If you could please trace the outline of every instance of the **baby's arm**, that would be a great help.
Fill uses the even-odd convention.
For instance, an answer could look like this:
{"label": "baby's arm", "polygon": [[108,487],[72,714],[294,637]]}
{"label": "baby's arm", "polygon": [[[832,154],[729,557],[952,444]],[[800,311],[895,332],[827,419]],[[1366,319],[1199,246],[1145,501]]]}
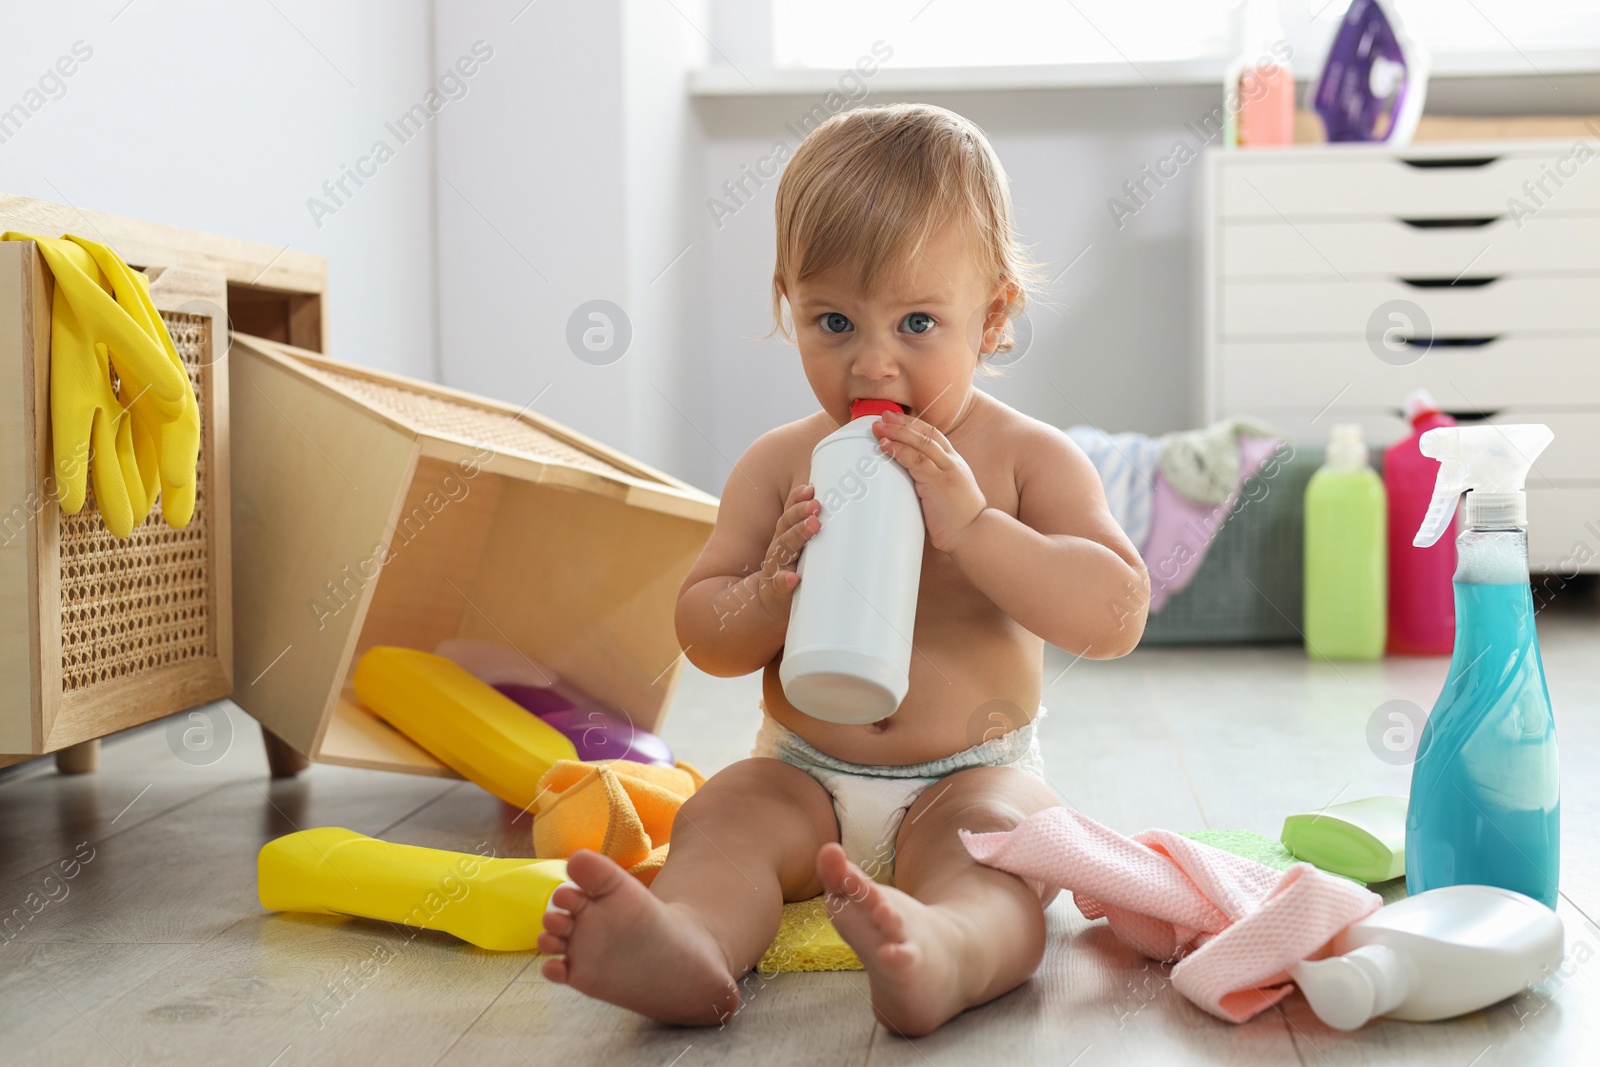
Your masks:
{"label": "baby's arm", "polygon": [[819,510],[809,486],[799,486],[789,493],[789,473],[784,462],[786,426],[760,436],[736,463],[725,485],[716,523],[708,543],[681,586],[675,616],[676,634],[687,658],[704,672],[725,678],[747,674],[766,666],[784,645],[794,586],[799,580],[795,570],[800,549],[821,524],[807,520]]}
{"label": "baby's arm", "polygon": [[1018,517],[987,507],[954,539],[949,552],[971,582],[1022,627],[1068,652],[1096,659],[1121,657],[1136,646],[1144,630],[1149,599],[1149,576],[1139,553],[1110,514],[1098,472],[1080,448],[1058,429],[1029,419],[1017,464]]}

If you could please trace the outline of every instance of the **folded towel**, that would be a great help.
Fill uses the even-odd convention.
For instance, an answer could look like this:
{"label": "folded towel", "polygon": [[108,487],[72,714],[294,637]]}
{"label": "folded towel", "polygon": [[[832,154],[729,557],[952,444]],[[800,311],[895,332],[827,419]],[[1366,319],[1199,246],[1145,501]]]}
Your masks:
{"label": "folded towel", "polygon": [[1170,433],[1157,437],[1134,432],[1110,434],[1093,426],[1075,425],[1063,431],[1085,452],[1101,478],[1109,510],[1143,558],[1153,580],[1149,613],[1155,615],[1193,579],[1216,532],[1235,508],[1243,482],[1258,471],[1283,441],[1271,426],[1250,417],[1231,417],[1199,429]]}
{"label": "folded towel", "polygon": [[1135,432],[1111,434],[1092,426],[1076,424],[1064,431],[1085,453],[1100,475],[1110,512],[1136,549],[1142,549],[1150,531],[1155,476],[1162,449],[1161,439]]}
{"label": "folded towel", "polygon": [[564,759],[556,761],[538,782],[533,825],[533,841],[537,858],[566,858],[582,847],[607,855],[648,886],[666,860],[673,822],[681,804],[705,782],[703,774],[682,760],[673,768],[618,759],[591,763]]}
{"label": "folded towel", "polygon": [[1247,474],[1240,471],[1240,447],[1245,437],[1282,438],[1282,434],[1269,424],[1247,416],[1238,416],[1220,420],[1202,428],[1165,434],[1160,440],[1159,457],[1160,472],[1177,492],[1198,503],[1217,504],[1229,497]]}
{"label": "folded towel", "polygon": [[1273,456],[1284,443],[1279,439],[1244,436],[1238,441],[1233,469],[1238,483],[1216,504],[1201,503],[1177,491],[1164,472],[1157,475],[1151,513],[1150,534],[1141,552],[1151,577],[1150,616],[1158,614],[1167,602],[1193,581],[1218,531],[1232,514],[1258,497],[1240,497],[1243,481],[1262,470],[1264,478],[1271,478],[1277,469]]}
{"label": "folded towel", "polygon": [[959,830],[964,846],[980,863],[1069,890],[1086,918],[1106,917],[1117,938],[1147,957],[1180,961],[1170,974],[1175,989],[1206,1011],[1230,1022],[1244,1022],[1292,992],[1287,968],[1316,954],[1339,931],[1383,905],[1378,894],[1302,862],[1282,871],[1167,830],[1148,830],[1128,838],[1067,807],[1057,806],[1033,814],[1011,831],[984,833]]}

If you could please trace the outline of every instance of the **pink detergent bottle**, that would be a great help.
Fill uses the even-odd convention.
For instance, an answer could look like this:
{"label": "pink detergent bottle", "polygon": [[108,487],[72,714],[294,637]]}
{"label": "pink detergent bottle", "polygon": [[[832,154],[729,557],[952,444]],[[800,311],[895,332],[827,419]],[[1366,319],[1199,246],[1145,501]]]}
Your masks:
{"label": "pink detergent bottle", "polygon": [[1454,647],[1455,625],[1453,580],[1457,562],[1453,528],[1426,549],[1414,546],[1413,537],[1427,513],[1438,471],[1438,461],[1423,456],[1418,443],[1422,434],[1432,428],[1455,425],[1455,419],[1441,411],[1427,390],[1419,390],[1407,397],[1404,412],[1413,429],[1411,435],[1389,447],[1384,454],[1383,475],[1388,501],[1388,606],[1387,651],[1391,654],[1416,655],[1449,655]]}

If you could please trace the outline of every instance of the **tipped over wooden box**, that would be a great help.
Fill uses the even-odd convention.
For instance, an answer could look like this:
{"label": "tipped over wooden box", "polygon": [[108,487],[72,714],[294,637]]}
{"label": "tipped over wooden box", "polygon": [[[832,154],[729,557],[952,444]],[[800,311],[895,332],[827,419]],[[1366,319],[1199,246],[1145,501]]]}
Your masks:
{"label": "tipped over wooden box", "polygon": [[715,525],[717,499],[530,412],[472,395],[335,361],[280,343],[236,334],[232,350],[234,626],[238,676],[232,698],[281,739],[312,760],[443,776],[455,773],[357,703],[349,682],[361,653],[381,643],[431,651],[448,638],[475,638],[510,646],[646,730],[657,731],[683,664],[673,621],[678,589]]}

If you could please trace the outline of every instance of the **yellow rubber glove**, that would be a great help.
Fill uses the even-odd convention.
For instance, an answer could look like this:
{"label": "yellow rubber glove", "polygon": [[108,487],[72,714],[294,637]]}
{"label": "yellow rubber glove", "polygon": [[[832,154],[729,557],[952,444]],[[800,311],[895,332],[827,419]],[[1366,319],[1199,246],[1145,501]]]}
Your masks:
{"label": "yellow rubber glove", "polygon": [[186,526],[194,512],[199,441],[198,407],[188,375],[149,294],[147,277],[131,269],[106,245],[70,234],[59,239],[7,231],[0,240],[34,240],[54,277],[50,381],[53,446],[58,499],[64,512],[75,515],[85,503],[88,476],[93,475],[96,502],[107,528],[116,536],[125,537],[149,514],[159,489],[164,519],[174,528]]}

